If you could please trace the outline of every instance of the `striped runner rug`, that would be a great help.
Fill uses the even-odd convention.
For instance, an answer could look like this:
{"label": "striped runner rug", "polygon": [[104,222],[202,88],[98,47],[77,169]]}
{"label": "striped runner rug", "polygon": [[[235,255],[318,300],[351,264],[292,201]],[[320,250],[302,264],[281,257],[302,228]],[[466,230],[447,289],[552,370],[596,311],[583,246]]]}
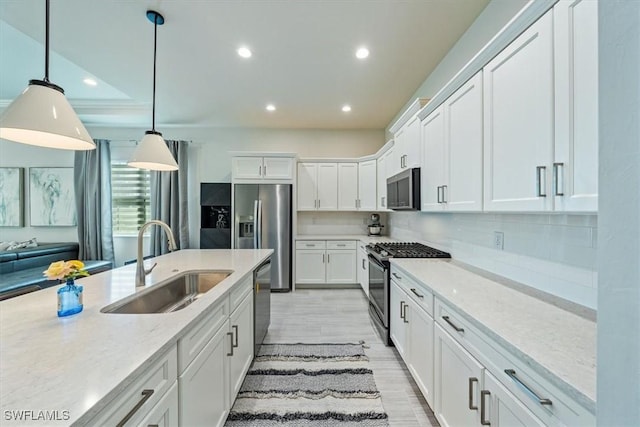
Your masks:
{"label": "striped runner rug", "polygon": [[389,425],[381,401],[362,343],[354,344],[263,344],[246,377],[224,426],[231,427],[294,427],[316,427],[330,426],[353,427],[385,427]]}

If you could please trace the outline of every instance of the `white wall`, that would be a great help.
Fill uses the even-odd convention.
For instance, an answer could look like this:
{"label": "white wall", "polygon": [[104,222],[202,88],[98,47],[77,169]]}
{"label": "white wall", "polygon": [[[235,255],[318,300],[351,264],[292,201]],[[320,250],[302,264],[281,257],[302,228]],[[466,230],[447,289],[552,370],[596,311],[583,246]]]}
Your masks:
{"label": "white wall", "polygon": [[[371,222],[370,216],[372,212],[336,212],[304,211],[298,213],[297,220],[297,234],[328,235],[363,235],[368,233],[368,226]],[[382,231],[382,235],[387,234],[387,217],[386,213],[380,213],[380,221],[383,226]]]}
{"label": "white wall", "polygon": [[24,227],[0,227],[0,241],[23,241],[35,237],[40,242],[78,242],[77,227],[31,227],[29,223],[29,190],[28,167],[73,167],[74,157],[74,151],[58,150],[31,146],[0,140],[0,167],[19,167],[24,168],[24,189],[23,193],[24,201]]}

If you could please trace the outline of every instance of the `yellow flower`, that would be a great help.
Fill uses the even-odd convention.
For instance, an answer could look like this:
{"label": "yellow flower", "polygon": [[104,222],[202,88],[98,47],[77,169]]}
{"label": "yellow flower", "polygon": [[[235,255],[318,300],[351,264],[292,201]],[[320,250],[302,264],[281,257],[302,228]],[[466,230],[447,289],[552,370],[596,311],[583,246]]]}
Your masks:
{"label": "yellow flower", "polygon": [[51,263],[48,269],[43,272],[46,277],[51,280],[61,280],[74,279],[80,277],[88,276],[89,274],[84,268],[84,263],[78,260],[71,260],[69,261],[59,261]]}

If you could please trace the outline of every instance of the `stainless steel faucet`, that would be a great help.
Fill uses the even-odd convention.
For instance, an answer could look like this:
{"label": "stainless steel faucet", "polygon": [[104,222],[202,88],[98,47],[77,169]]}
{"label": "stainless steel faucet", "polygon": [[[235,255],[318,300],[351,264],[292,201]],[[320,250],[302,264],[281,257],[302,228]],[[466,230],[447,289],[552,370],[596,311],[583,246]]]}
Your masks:
{"label": "stainless steel faucet", "polygon": [[170,251],[174,251],[177,250],[177,246],[175,242],[174,236],[169,226],[165,223],[159,220],[150,220],[141,226],[139,230],[137,242],[137,252],[136,275],[135,282],[136,280],[136,287],[140,287],[145,286],[146,282],[145,281],[146,275],[150,274],[153,269],[158,265],[155,262],[148,270],[144,268],[142,244],[144,231],[151,225],[157,225],[164,229],[168,239],[168,246]]}

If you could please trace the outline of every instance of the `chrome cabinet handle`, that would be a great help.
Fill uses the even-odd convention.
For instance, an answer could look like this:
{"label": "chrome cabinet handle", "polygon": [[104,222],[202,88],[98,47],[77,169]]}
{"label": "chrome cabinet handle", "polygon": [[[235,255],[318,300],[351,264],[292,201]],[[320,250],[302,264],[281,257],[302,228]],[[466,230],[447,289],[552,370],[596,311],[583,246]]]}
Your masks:
{"label": "chrome cabinet handle", "polygon": [[386,207],[386,198],[384,195],[382,198],[382,207]]}
{"label": "chrome cabinet handle", "polygon": [[485,409],[486,411],[485,397],[490,395],[491,393],[487,390],[481,390],[480,402],[481,406],[480,420],[481,424],[486,426],[491,425],[490,421],[486,420],[485,418],[486,414]]}
{"label": "chrome cabinet handle", "polygon": [[318,199],[314,200],[314,208],[317,208],[317,200]]}
{"label": "chrome cabinet handle", "polygon": [[536,176],[537,192],[537,196],[540,197],[545,197],[547,196],[545,192],[543,192],[543,188],[546,188],[546,181],[545,176],[546,170],[546,166],[537,166],[536,169]]}
{"label": "chrome cabinet handle", "polygon": [[418,297],[422,299],[424,298],[424,295],[420,295],[416,290],[415,288],[411,288],[410,290]]}
{"label": "chrome cabinet handle", "polygon": [[263,173],[265,177],[267,174],[267,167],[265,164],[263,167]]}
{"label": "chrome cabinet handle", "polygon": [[262,166],[259,166],[259,176],[262,176]]}
{"label": "chrome cabinet handle", "polygon": [[305,244],[306,247],[314,247],[317,245],[313,244]]}
{"label": "chrome cabinet handle", "polygon": [[154,389],[143,389],[141,393],[142,398],[135,405],[124,417],[117,425],[117,427],[123,427],[134,415],[154,393]]}
{"label": "chrome cabinet handle", "polygon": [[437,203],[439,204],[441,203],[440,192],[440,188],[442,187],[438,186],[437,187]]}
{"label": "chrome cabinet handle", "polygon": [[403,307],[405,303],[403,302],[405,301],[400,301],[400,318],[404,320],[404,312]]}
{"label": "chrome cabinet handle", "polygon": [[519,378],[518,378],[514,369],[505,369],[505,373],[516,382],[522,386],[527,392],[537,400],[540,405],[552,405],[552,401],[547,398],[542,398],[529,386],[525,383]]}
{"label": "chrome cabinet handle", "polygon": [[447,185],[443,185],[442,187],[441,185],[442,191],[442,203],[447,203],[446,197],[446,193]]}
{"label": "chrome cabinet handle", "polygon": [[235,343],[232,343],[232,348],[237,348],[238,346],[238,325],[232,325],[232,329],[234,330],[234,337]]}
{"label": "chrome cabinet handle", "polygon": [[405,304],[403,310],[403,314],[404,314],[402,318],[403,318],[404,322],[405,323],[409,323],[409,322],[406,317],[406,309],[408,306],[408,304]]}
{"label": "chrome cabinet handle", "polygon": [[478,378],[473,377],[469,377],[468,386],[468,408],[471,410],[476,410],[478,409],[477,405],[473,405],[473,384],[478,382]]}
{"label": "chrome cabinet handle", "polygon": [[322,261],[324,265],[325,262],[325,254],[322,254]]}
{"label": "chrome cabinet handle", "polygon": [[337,247],[346,247],[346,244],[336,244]]}
{"label": "chrome cabinet handle", "polygon": [[327,254],[327,263],[330,263],[330,254]]}
{"label": "chrome cabinet handle", "polygon": [[458,332],[464,332],[464,328],[461,328],[456,325],[451,321],[449,316],[442,316],[442,319],[446,322]]}
{"label": "chrome cabinet handle", "polygon": [[402,277],[397,274],[395,272],[391,274],[396,278],[400,280],[402,280]]}
{"label": "chrome cabinet handle", "polygon": [[234,354],[234,350],[233,352],[234,347],[233,342],[233,333],[229,332],[227,332],[227,334],[230,338],[230,342],[231,346],[230,351],[231,352],[227,353],[227,356],[233,356]]}
{"label": "chrome cabinet handle", "polygon": [[321,201],[322,200],[318,199],[318,207],[317,205],[318,209],[321,207]]}
{"label": "chrome cabinet handle", "polygon": [[364,270],[366,269],[365,264],[365,259],[362,259],[362,269]]}
{"label": "chrome cabinet handle", "polygon": [[564,196],[563,190],[564,186],[564,163],[558,162],[553,164],[554,180],[554,196]]}

